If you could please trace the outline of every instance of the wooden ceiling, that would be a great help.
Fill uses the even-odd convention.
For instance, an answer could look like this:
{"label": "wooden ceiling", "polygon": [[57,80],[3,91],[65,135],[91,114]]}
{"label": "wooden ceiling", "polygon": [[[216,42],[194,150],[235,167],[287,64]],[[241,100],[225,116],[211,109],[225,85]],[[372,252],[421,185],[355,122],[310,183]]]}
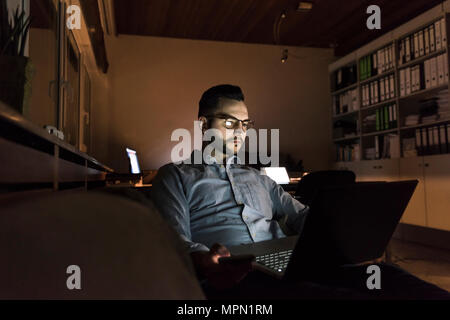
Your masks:
{"label": "wooden ceiling", "polygon": [[[126,34],[223,41],[253,43],[274,44],[276,35],[274,28],[282,12],[286,11],[286,17],[279,25],[279,44],[285,45],[319,47],[325,48],[334,47],[336,56],[344,55],[365,44],[429,9],[443,2],[443,0],[313,0],[313,9],[306,13],[296,12],[299,0],[131,0],[114,0],[118,34]],[[366,25],[366,9],[371,3],[381,7],[381,30],[367,30]]]}

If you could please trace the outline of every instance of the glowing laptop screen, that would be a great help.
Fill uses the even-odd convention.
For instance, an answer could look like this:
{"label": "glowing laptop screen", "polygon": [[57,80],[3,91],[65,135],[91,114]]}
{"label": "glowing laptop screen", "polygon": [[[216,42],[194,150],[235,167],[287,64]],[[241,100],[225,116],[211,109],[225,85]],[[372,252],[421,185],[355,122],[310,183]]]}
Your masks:
{"label": "glowing laptop screen", "polygon": [[272,179],[278,184],[289,184],[290,180],[287,172],[285,167],[264,167],[266,168],[261,168],[261,174],[267,175],[268,176]]}
{"label": "glowing laptop screen", "polygon": [[126,151],[130,161],[131,169],[131,173],[136,174],[140,174],[141,172],[139,165],[139,164],[136,151],[128,148],[126,148]]}

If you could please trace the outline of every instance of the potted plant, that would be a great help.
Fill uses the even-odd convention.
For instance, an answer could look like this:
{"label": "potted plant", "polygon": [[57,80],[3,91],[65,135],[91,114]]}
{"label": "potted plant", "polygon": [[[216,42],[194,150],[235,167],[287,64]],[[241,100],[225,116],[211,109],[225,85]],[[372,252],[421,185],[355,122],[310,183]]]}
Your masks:
{"label": "potted plant", "polygon": [[10,21],[8,10],[6,5],[6,1],[0,1],[0,99],[5,103],[19,112],[27,115],[31,96],[31,83],[34,70],[30,59],[24,56],[26,41],[30,25],[30,17],[25,17],[25,12],[22,10],[19,14],[19,8],[16,9]]}

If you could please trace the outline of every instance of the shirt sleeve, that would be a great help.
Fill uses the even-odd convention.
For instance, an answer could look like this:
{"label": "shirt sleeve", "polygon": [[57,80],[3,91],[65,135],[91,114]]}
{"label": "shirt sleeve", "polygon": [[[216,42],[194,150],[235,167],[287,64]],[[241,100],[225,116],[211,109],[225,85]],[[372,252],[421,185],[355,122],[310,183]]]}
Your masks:
{"label": "shirt sleeve", "polygon": [[283,188],[270,178],[266,176],[261,176],[264,182],[270,193],[273,205],[273,211],[274,217],[277,221],[286,217],[286,225],[291,229],[299,234],[302,232],[304,224],[308,214],[309,214],[310,208],[292,197],[289,193],[283,190]]}
{"label": "shirt sleeve", "polygon": [[190,212],[188,203],[184,191],[181,179],[177,170],[176,166],[171,163],[160,168],[157,175],[152,182],[152,187],[151,196],[154,203],[164,219],[177,231],[190,253],[197,251],[209,251],[209,248],[202,244],[193,242],[191,237],[190,224]]}

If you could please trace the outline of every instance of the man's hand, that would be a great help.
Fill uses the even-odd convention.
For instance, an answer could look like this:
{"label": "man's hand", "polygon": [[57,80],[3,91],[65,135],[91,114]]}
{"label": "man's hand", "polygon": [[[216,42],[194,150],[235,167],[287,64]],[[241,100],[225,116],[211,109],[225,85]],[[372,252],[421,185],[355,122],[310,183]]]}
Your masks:
{"label": "man's hand", "polygon": [[212,286],[217,289],[224,289],[229,288],[235,285],[245,277],[252,269],[251,260],[245,261],[233,261],[226,263],[219,263],[219,258],[224,257],[228,257],[231,255],[229,251],[225,246],[218,244],[214,244],[211,248],[209,252],[195,252],[191,253],[191,257],[198,273],[201,277],[205,277]]}

